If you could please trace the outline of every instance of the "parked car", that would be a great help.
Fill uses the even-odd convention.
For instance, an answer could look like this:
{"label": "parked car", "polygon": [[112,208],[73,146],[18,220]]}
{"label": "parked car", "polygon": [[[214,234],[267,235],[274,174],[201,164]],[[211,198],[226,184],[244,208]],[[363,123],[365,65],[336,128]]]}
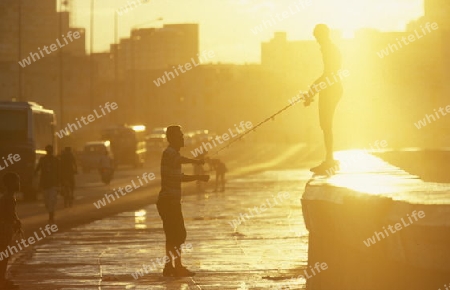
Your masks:
{"label": "parked car", "polygon": [[113,154],[111,150],[110,141],[94,141],[90,142],[87,142],[84,147],[83,151],[80,156],[80,161],[83,173],[89,173],[92,169],[96,170],[99,166],[100,158],[105,154],[105,150],[111,158],[114,159]]}

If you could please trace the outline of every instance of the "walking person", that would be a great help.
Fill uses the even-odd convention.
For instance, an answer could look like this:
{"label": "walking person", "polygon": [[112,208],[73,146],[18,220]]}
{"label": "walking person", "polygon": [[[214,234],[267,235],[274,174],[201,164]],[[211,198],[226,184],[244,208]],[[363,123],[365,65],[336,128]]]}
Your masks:
{"label": "walking person", "polygon": [[204,160],[197,160],[184,157],[180,155],[180,148],[184,146],[184,137],[180,126],[168,126],[166,134],[169,145],[163,152],[161,162],[161,190],[158,197],[157,206],[158,211],[163,223],[163,227],[166,239],[166,256],[170,258],[165,265],[163,272],[163,276],[188,277],[195,275],[195,273],[188,270],[182,264],[180,246],[186,242],[186,232],[181,205],[181,182],[202,181],[207,182],[209,179],[209,175],[186,175],[181,172],[181,164],[204,164]]}
{"label": "walking person", "polygon": [[330,30],[328,26],[324,24],[318,24],[314,30],[314,35],[321,48],[324,69],[322,74],[311,86],[309,91],[305,95],[305,106],[309,106],[312,101],[314,96],[319,92],[319,115],[320,125],[323,132],[324,142],[326,153],[325,160],[318,166],[311,168],[311,171],[318,174],[323,174],[332,167],[338,165],[338,161],[334,160],[333,147],[333,119],[336,107],[343,94],[343,88],[338,71],[342,68],[342,59],[341,54],[335,44],[331,41],[330,34]]}
{"label": "walking person", "polygon": [[218,191],[222,192],[225,191],[225,174],[227,171],[226,165],[219,159],[218,158],[215,164],[216,177],[215,190],[213,191],[217,192],[220,185],[220,190]]}
{"label": "walking person", "polygon": [[[199,162],[195,163],[193,163],[193,167],[194,175],[204,175],[205,173],[204,164]],[[198,193],[201,193],[205,191],[203,182],[201,181],[196,181],[196,188]],[[199,155],[194,159],[199,160],[203,160],[204,158],[204,154],[200,154],[202,155]]]}
{"label": "walking person", "polygon": [[44,197],[45,205],[49,215],[49,224],[54,224],[54,220],[55,212],[57,201],[57,190],[60,185],[60,163],[58,159],[53,155],[53,146],[47,145],[45,149],[47,153],[46,155],[40,158],[37,166],[35,170],[36,175],[40,170],[40,188],[42,188],[44,192]]}
{"label": "walking person", "polygon": [[102,182],[106,184],[107,185],[109,185],[114,173],[114,167],[112,158],[109,155],[109,151],[105,150],[103,155],[100,157],[99,162],[99,172]]}
{"label": "walking person", "polygon": [[[12,239],[15,233],[22,232],[21,223],[16,212],[16,200],[14,194],[20,190],[20,178],[16,173],[8,172],[3,175],[3,183],[6,189],[6,191],[0,199],[0,252],[6,251],[8,246]],[[19,287],[5,277],[9,256],[0,255],[0,289],[17,289]]]}
{"label": "walking person", "polygon": [[67,207],[72,207],[73,203],[74,196],[75,180],[75,174],[77,174],[77,166],[75,158],[72,152],[71,147],[65,147],[65,148],[60,157],[61,167],[61,177],[62,189],[64,196],[64,205],[67,209]]}

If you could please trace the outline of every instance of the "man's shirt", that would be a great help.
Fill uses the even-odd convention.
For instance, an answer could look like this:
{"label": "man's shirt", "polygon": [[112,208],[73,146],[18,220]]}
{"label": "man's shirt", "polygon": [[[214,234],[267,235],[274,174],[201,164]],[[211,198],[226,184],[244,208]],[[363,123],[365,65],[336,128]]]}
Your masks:
{"label": "man's shirt", "polygon": [[41,171],[40,180],[40,188],[46,189],[57,186],[59,185],[60,171],[60,167],[59,160],[55,156],[51,155],[45,155],[39,159],[39,162],[36,171]]}
{"label": "man's shirt", "polygon": [[75,174],[76,170],[76,162],[74,156],[70,153],[62,153],[60,157],[60,163],[62,175],[69,176],[71,176]]}
{"label": "man's shirt", "polygon": [[171,199],[179,201],[181,200],[181,185],[183,174],[181,171],[181,162],[182,158],[179,152],[175,149],[169,145],[164,151],[162,155],[161,164],[161,190],[159,194],[159,199]]}

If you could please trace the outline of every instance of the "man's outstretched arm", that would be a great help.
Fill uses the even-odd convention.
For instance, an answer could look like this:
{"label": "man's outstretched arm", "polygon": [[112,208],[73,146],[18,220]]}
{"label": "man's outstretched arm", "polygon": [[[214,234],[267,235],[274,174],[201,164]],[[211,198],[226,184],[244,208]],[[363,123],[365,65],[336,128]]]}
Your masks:
{"label": "man's outstretched arm", "polygon": [[202,165],[206,162],[202,159],[193,159],[182,156],[181,155],[180,160],[181,164],[187,164],[191,163],[194,164],[198,164]]}
{"label": "man's outstretched arm", "polygon": [[206,182],[209,181],[210,177],[209,175],[184,175],[183,173],[182,178],[182,182],[198,181],[202,181]]}

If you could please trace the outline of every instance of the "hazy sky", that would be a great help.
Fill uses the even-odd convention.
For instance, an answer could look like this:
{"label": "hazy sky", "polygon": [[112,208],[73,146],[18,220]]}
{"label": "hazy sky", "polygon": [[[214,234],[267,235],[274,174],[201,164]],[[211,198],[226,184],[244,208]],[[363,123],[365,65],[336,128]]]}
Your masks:
{"label": "hazy sky", "polygon": [[[118,17],[119,21],[119,34],[121,38],[128,37],[132,26],[146,23],[145,27],[157,27],[169,23],[198,23],[200,27],[200,50],[214,50],[216,57],[213,61],[244,63],[245,62],[260,62],[260,43],[271,39],[275,31],[286,31],[290,40],[306,39],[312,39],[311,32],[316,23],[326,23],[335,28],[343,30],[345,35],[350,35],[356,29],[363,27],[370,27],[382,30],[403,30],[410,20],[415,19],[423,14],[423,0],[267,0],[140,0],[142,4]],[[114,40],[114,14],[116,10],[128,5],[129,0],[95,0],[94,43],[94,52],[106,51]],[[89,29],[90,0],[73,0],[73,14],[72,25]],[[255,34],[254,27],[275,18],[275,23]],[[282,18],[281,12],[286,12],[287,18]],[[160,17],[164,19],[161,21],[152,21]],[[89,43],[89,31],[87,31],[87,43]]]}

